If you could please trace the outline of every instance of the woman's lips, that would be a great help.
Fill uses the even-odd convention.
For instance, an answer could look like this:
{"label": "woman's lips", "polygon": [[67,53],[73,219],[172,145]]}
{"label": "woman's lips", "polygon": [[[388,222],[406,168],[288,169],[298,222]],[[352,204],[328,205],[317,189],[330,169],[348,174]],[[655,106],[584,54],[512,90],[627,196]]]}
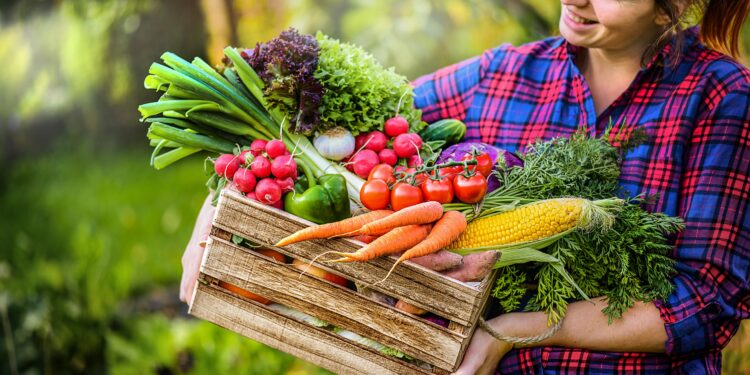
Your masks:
{"label": "woman's lips", "polygon": [[563,8],[565,9],[564,14],[564,18],[569,27],[573,29],[579,30],[583,30],[588,29],[597,24],[598,22],[582,17],[576,14],[567,8]]}

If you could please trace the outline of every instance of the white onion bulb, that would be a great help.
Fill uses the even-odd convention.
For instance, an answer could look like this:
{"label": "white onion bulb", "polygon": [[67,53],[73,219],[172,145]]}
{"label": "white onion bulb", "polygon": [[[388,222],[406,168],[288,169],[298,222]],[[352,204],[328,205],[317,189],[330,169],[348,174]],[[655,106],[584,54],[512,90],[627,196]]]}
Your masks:
{"label": "white onion bulb", "polygon": [[327,130],[315,137],[313,143],[315,147],[322,156],[331,160],[339,161],[349,156],[354,152],[355,144],[355,138],[349,131],[341,127],[337,127]]}

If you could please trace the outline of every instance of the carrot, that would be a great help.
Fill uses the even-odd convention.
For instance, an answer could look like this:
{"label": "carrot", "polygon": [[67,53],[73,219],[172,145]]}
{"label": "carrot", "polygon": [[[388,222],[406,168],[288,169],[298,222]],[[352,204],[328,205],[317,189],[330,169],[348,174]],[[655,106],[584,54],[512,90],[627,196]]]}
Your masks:
{"label": "carrot", "polygon": [[379,236],[360,235],[358,236],[352,237],[351,239],[360,241],[361,242],[368,244],[373,242],[373,241],[379,237]]}
{"label": "carrot", "polygon": [[395,306],[396,309],[415,315],[423,315],[427,313],[428,311],[415,306],[403,301],[404,300],[398,300]]}
{"label": "carrot", "polygon": [[309,227],[298,231],[286,237],[278,242],[275,246],[280,247],[307,240],[328,238],[356,230],[371,222],[379,220],[391,215],[394,211],[386,210],[377,210],[336,222]]}
{"label": "carrot", "polygon": [[329,252],[343,257],[330,262],[341,262],[368,261],[382,256],[400,252],[410,248],[418,244],[428,236],[431,225],[410,225],[398,227],[379,237],[371,243],[361,248],[353,253]]}
{"label": "carrot", "polygon": [[448,211],[437,222],[428,236],[422,241],[415,246],[403,253],[394,264],[384,279],[375,283],[376,284],[385,281],[390,275],[398,264],[406,260],[413,258],[427,255],[438,251],[446,247],[458,238],[465,229],[467,225],[466,217],[461,213],[456,211]]}
{"label": "carrot", "polygon": [[431,223],[439,219],[442,215],[443,209],[440,203],[433,201],[428,201],[412,206],[403,209],[381,219],[371,222],[352,232],[344,234],[345,236],[362,235],[376,235],[383,234],[397,227],[409,225],[424,224]]}

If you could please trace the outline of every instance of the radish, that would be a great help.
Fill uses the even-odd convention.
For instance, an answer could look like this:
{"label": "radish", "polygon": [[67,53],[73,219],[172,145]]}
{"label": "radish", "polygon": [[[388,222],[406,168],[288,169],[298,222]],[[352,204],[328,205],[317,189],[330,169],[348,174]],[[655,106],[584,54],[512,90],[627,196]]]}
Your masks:
{"label": "radish", "polygon": [[[250,150],[244,150],[239,153],[238,158],[240,161],[241,165],[248,165],[253,160],[253,156]],[[248,163],[248,157],[250,158]]]}
{"label": "radish", "polygon": [[265,150],[267,143],[267,141],[261,139],[257,139],[252,142],[250,146],[250,150],[253,156],[258,156],[262,154]]}
{"label": "radish", "polygon": [[366,179],[371,171],[379,162],[378,156],[373,150],[364,149],[358,153],[353,157],[351,161],[353,166],[354,173],[361,177],[361,178]]}
{"label": "radish", "polygon": [[272,161],[271,166],[271,172],[275,177],[283,179],[284,178],[290,177],[293,175],[297,168],[296,162],[294,160],[290,155],[282,155],[277,157]]}
{"label": "radish", "polygon": [[283,199],[279,199],[278,201],[271,205],[271,206],[276,208],[280,210],[283,210],[284,208],[284,201]]}
{"label": "radish", "polygon": [[421,138],[419,138],[417,143],[417,138],[414,138],[410,133],[399,134],[394,140],[393,143],[393,149],[397,156],[401,158],[407,158],[411,156],[416,154],[421,146]]}
{"label": "radish", "polygon": [[369,133],[361,133],[355,137],[355,150],[359,150],[364,146]]}
{"label": "radish", "polygon": [[234,182],[238,190],[244,193],[248,193],[253,191],[256,185],[256,177],[250,169],[245,168],[241,168],[234,174]]}
{"label": "radish", "polygon": [[288,177],[284,178],[277,178],[273,180],[281,187],[282,193],[290,192],[294,190],[294,181],[292,177]]}
{"label": "radish", "polygon": [[245,196],[250,199],[255,201],[259,201],[258,200],[254,191],[248,193],[247,192]]}
{"label": "radish", "polygon": [[382,132],[375,130],[370,133],[366,138],[365,143],[365,148],[377,152],[383,150],[386,146],[388,140],[386,136]]}
{"label": "radish", "polygon": [[255,176],[259,178],[263,178],[268,177],[271,173],[271,163],[266,157],[262,156],[258,156],[251,162],[250,168]]}
{"label": "radish", "polygon": [[272,205],[277,202],[281,199],[282,192],[281,188],[273,179],[269,178],[264,178],[257,183],[255,191],[255,194],[259,202],[268,205]]}
{"label": "radish", "polygon": [[417,149],[421,149],[423,143],[422,139],[420,135],[416,133],[408,133],[411,138],[413,143],[416,145]]}
{"label": "radish", "polygon": [[275,158],[283,155],[288,153],[285,145],[282,140],[275,139],[270,141],[266,145],[265,150],[269,158]]}
{"label": "radish", "polygon": [[410,156],[408,159],[407,165],[410,167],[415,167],[419,166],[423,164],[422,160],[419,154],[417,154]]}
{"label": "radish", "polygon": [[240,161],[239,157],[232,154],[222,154],[216,159],[214,163],[215,171],[219,176],[224,177],[228,179],[232,179],[235,173],[240,166]]}
{"label": "radish", "polygon": [[384,148],[378,152],[378,157],[380,161],[380,163],[384,163],[393,166],[398,162],[398,157],[396,154],[392,149]]}
{"label": "radish", "polygon": [[406,119],[398,115],[389,119],[385,122],[384,129],[386,134],[391,137],[395,137],[401,134],[408,133],[409,125]]}

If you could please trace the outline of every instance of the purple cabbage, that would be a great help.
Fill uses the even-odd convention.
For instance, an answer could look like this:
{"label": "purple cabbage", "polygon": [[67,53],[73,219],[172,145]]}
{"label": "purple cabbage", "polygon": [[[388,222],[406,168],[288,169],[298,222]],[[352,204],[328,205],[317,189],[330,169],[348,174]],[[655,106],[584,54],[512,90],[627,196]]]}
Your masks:
{"label": "purple cabbage", "polygon": [[[497,168],[499,156],[502,155],[506,168],[511,168],[516,166],[523,167],[523,161],[514,154],[508,151],[488,144],[477,142],[465,142],[450,146],[442,152],[437,161],[439,163],[446,162],[450,160],[459,161],[467,154],[471,153],[475,149],[481,152],[488,154]],[[491,175],[488,180],[488,193],[500,187],[500,183],[495,175]]]}
{"label": "purple cabbage", "polygon": [[270,106],[277,108],[287,117],[290,131],[307,135],[312,134],[321,124],[319,109],[323,100],[324,86],[313,77],[318,65],[319,47],[316,39],[313,35],[299,34],[295,29],[291,28],[284,31],[276,38],[264,44],[258,43],[253,50],[244,50],[241,55],[256,72],[265,84],[264,95]]}

